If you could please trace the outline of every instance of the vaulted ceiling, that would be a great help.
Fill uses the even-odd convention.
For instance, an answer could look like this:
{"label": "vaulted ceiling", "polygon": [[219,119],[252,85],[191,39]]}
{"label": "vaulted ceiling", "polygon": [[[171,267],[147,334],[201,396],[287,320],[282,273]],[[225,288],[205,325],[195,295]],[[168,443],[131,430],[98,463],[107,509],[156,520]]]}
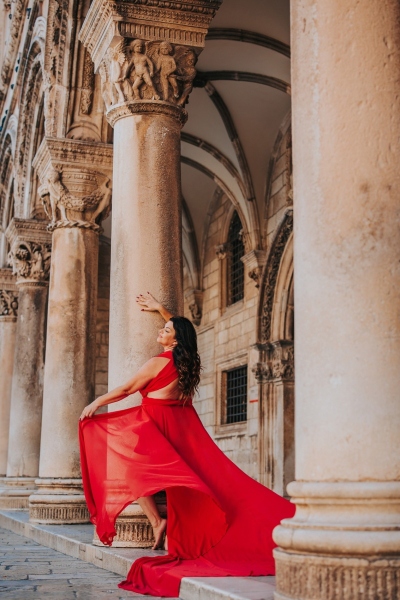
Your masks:
{"label": "vaulted ceiling", "polygon": [[289,0],[224,0],[211,26],[204,49],[197,64],[198,75],[187,107],[189,118],[182,132],[182,192],[194,226],[197,247],[201,249],[207,212],[217,186],[222,188],[240,208],[247,222],[247,229],[262,228],[269,161],[280,126],[290,110]]}

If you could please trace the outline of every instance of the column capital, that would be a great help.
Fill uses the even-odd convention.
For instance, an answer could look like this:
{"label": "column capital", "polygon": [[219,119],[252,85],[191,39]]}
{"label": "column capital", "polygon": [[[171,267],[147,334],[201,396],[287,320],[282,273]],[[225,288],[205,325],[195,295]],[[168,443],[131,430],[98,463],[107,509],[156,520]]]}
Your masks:
{"label": "column capital", "polygon": [[[179,121],[183,124],[187,117],[183,108],[193,87],[193,81],[196,75],[195,64],[204,44],[210,22],[221,4],[221,0],[197,0],[173,2],[162,0],[130,0],[126,1],[94,0],[90,7],[80,32],[79,39],[88,50],[94,63],[96,72],[100,73],[102,94],[106,108],[106,115],[111,125],[115,122],[115,114],[120,117],[140,113],[149,114],[150,105],[142,102],[148,100],[158,101],[159,105],[176,106],[180,114]],[[111,107],[129,103],[129,109],[115,113]],[[153,114],[161,111],[151,104]]]}
{"label": "column capital", "polygon": [[13,218],[6,231],[6,235],[11,247],[8,257],[14,275],[16,275],[16,284],[47,285],[49,277],[51,252],[51,236],[47,230],[46,223],[30,219],[25,219]]}
{"label": "column capital", "polygon": [[112,146],[109,144],[45,137],[35,157],[33,163],[42,184],[39,190],[43,203],[45,211],[50,220],[48,227],[49,232],[61,227],[78,227],[95,231],[101,232],[101,221],[108,216],[111,206]]}
{"label": "column capital", "polygon": [[252,369],[256,379],[259,384],[266,382],[281,381],[294,381],[294,345],[292,340],[278,340],[263,346],[260,352],[260,361]]}
{"label": "column capital", "polygon": [[16,320],[18,312],[18,289],[15,276],[14,276],[11,268],[0,268],[0,320]]}

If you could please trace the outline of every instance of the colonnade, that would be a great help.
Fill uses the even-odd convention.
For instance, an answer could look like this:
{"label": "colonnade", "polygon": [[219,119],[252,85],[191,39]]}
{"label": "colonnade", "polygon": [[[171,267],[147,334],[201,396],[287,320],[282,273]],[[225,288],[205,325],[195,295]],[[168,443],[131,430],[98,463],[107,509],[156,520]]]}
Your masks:
{"label": "colonnade", "polygon": [[[292,1],[292,34],[294,205],[295,348],[296,480],[287,487],[297,507],[296,515],[276,529],[277,600],[351,600],[362,597],[367,589],[371,597],[394,599],[399,589],[400,437],[400,411],[399,234],[399,89],[400,77],[399,6],[396,0],[333,3],[328,0]],[[186,118],[184,105],[193,83],[193,66],[218,3],[199,0],[192,5],[166,8],[124,3],[123,12],[116,1],[104,18],[104,0],[94,0],[79,34],[101,76],[107,119],[114,128],[114,146],[45,137],[33,164],[42,183],[41,193],[50,218],[50,233],[13,220],[8,232],[16,283],[7,269],[1,269],[0,362],[5,440],[7,419],[11,421],[7,468],[0,493],[0,504],[12,497],[15,505],[26,506],[29,492],[30,520],[43,523],[84,522],[88,517],[81,488],[76,422],[83,406],[92,400],[94,391],[94,348],[98,239],[102,219],[107,215],[113,190],[109,370],[109,386],[115,387],[157,350],[155,341],[158,316],[138,313],[134,304],[137,294],[150,288],[174,312],[182,312],[179,146],[180,129]],[[145,40],[158,50],[162,41],[180,48],[182,81],[178,90],[167,80],[157,79],[147,70]],[[113,77],[120,66],[128,72],[135,66],[136,79]],[[47,294],[48,298],[47,345],[43,348]],[[4,471],[6,444],[2,441],[0,463]],[[33,405],[35,418],[27,422],[26,413]],[[12,347],[16,349],[11,386]]]}

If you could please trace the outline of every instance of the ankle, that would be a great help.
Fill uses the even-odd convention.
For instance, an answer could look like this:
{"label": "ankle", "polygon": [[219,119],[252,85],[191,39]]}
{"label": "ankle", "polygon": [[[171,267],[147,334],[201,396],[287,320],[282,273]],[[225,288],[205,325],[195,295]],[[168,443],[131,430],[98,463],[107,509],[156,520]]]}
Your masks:
{"label": "ankle", "polygon": [[153,517],[150,521],[150,523],[153,529],[156,529],[161,526],[164,520],[162,517],[158,516],[157,517]]}

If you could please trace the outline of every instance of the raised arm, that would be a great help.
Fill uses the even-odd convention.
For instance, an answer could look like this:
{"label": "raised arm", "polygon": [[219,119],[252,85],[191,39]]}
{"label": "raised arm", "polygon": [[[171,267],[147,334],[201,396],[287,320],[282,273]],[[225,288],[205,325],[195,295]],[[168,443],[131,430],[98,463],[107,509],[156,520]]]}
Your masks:
{"label": "raised arm", "polygon": [[90,404],[85,407],[80,417],[81,420],[87,417],[91,417],[100,407],[116,402],[125,398],[143,388],[151,381],[168,362],[167,358],[155,357],[145,363],[133,377],[124,384],[99,397]]}
{"label": "raised arm", "polygon": [[141,294],[136,298],[136,302],[140,305],[142,311],[159,312],[166,322],[173,316],[169,311],[148,292],[145,294]]}

